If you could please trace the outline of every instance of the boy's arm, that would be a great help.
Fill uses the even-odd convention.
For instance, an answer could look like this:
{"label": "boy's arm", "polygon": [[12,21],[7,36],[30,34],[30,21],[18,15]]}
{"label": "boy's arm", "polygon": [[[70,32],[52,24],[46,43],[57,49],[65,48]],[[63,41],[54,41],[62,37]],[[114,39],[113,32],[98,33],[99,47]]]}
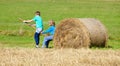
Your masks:
{"label": "boy's arm", "polygon": [[23,22],[27,23],[31,22],[36,21],[37,17],[35,16],[33,19],[29,20],[23,20]]}
{"label": "boy's arm", "polygon": [[44,34],[51,32],[51,27],[46,30],[41,33]]}
{"label": "boy's arm", "polygon": [[24,20],[22,21],[26,23],[27,21],[27,23],[32,22],[34,21],[32,20]]}
{"label": "boy's arm", "polygon": [[19,18],[19,20],[25,23],[32,22],[34,20],[24,20],[21,18]]}

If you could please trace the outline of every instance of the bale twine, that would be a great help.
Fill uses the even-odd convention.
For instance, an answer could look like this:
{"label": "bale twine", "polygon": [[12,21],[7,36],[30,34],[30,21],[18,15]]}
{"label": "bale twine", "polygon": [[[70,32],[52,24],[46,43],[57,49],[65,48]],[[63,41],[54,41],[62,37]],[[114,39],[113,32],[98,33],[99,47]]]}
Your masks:
{"label": "bale twine", "polygon": [[65,48],[79,48],[83,47],[87,48],[91,46],[97,46],[102,47],[100,46],[105,47],[106,45],[107,37],[107,33],[105,28],[101,22],[95,19],[91,18],[73,18],[69,19],[66,19],[61,21],[60,23],[56,28],[56,30],[54,36],[54,41],[53,41],[55,48],[62,48],[60,47]]}

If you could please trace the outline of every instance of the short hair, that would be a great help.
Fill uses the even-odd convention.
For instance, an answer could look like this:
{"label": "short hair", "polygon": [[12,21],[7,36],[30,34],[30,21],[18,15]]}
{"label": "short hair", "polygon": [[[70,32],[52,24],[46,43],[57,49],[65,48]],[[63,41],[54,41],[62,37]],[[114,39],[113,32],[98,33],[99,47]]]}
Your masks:
{"label": "short hair", "polygon": [[35,13],[40,16],[40,11],[36,11]]}

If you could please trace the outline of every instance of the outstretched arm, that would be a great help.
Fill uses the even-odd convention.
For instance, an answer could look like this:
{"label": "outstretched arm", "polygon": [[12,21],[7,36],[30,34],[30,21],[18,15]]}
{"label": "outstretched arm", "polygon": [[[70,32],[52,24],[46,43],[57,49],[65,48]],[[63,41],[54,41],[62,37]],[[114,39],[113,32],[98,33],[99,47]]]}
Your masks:
{"label": "outstretched arm", "polygon": [[23,20],[23,22],[28,22],[26,23],[33,22],[33,20],[32,20]]}
{"label": "outstretched arm", "polygon": [[51,27],[46,30],[42,32],[42,34],[46,34],[50,32],[51,32],[52,28]]}

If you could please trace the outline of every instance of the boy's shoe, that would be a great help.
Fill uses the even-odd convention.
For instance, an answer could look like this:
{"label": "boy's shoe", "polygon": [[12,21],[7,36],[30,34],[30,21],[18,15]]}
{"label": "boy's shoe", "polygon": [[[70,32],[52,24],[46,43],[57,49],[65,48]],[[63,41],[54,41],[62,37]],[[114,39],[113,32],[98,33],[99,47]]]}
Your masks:
{"label": "boy's shoe", "polygon": [[44,45],[43,43],[42,48],[46,48],[45,43]]}
{"label": "boy's shoe", "polygon": [[36,45],[36,48],[39,48],[39,45]]}

